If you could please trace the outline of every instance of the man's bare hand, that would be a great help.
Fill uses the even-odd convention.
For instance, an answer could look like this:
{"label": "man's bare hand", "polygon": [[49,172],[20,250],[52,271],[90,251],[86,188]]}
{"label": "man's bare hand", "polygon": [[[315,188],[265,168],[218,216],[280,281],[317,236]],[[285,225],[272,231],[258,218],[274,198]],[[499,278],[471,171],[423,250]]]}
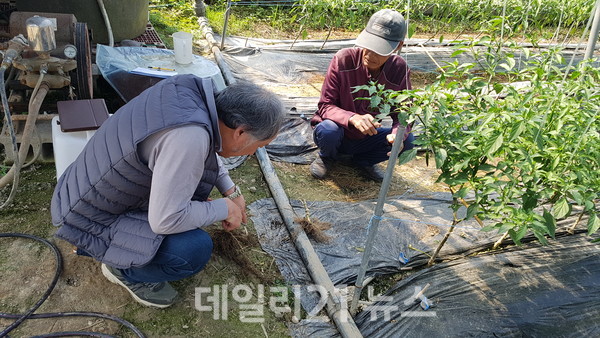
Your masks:
{"label": "man's bare hand", "polygon": [[377,134],[376,128],[379,128],[381,125],[381,123],[376,121],[371,114],[367,114],[363,115],[355,114],[349,119],[349,123],[359,130],[362,134],[371,136]]}
{"label": "man's bare hand", "polygon": [[[237,229],[246,218],[245,209],[243,210],[232,200],[228,198],[224,198],[226,202],[228,210],[228,215],[226,219],[222,221],[223,228],[227,231],[231,231]],[[243,196],[238,197],[238,198],[242,197]]]}
{"label": "man's bare hand", "polygon": [[245,199],[243,195],[240,195],[232,200],[240,209],[242,213],[242,218],[241,223],[243,224],[247,223],[247,219],[246,208]]}

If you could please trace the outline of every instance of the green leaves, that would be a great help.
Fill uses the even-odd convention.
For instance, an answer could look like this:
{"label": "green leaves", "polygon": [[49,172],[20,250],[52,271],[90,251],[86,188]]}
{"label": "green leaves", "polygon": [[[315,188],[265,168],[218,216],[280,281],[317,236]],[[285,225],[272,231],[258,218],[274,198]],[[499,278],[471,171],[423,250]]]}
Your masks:
{"label": "green leaves", "polygon": [[467,209],[466,219],[469,219],[478,214],[480,210],[478,205],[476,204],[471,204]]}
{"label": "green leaves", "polygon": [[587,224],[588,234],[589,235],[593,234],[600,229],[600,220],[597,215],[598,214],[594,213],[591,215],[590,216]]}
{"label": "green leaves", "polygon": [[503,135],[501,133],[491,140],[493,141],[489,143],[486,148],[487,148],[485,152],[486,156],[491,158],[495,156],[496,151],[498,151],[502,145],[504,141]]}
{"label": "green leaves", "polygon": [[414,148],[407,151],[402,152],[399,157],[398,164],[399,165],[401,165],[409,162],[415,158],[417,154],[417,150],[418,149]]}
{"label": "green leaves", "polygon": [[552,215],[558,219],[563,218],[568,215],[569,215],[571,211],[571,207],[567,201],[566,198],[562,197],[554,205],[552,209]]}
{"label": "green leaves", "polygon": [[435,151],[435,159],[436,167],[438,168],[442,168],[447,158],[447,152],[445,149],[441,148],[437,148]]}
{"label": "green leaves", "polygon": [[416,26],[414,25],[410,25],[408,26],[408,30],[407,34],[408,38],[411,38],[414,34],[416,30]]}
{"label": "green leaves", "polygon": [[454,58],[468,51],[464,50],[465,49],[459,49],[455,51],[451,54],[451,58]]}
{"label": "green leaves", "polygon": [[527,191],[522,197],[522,201],[523,209],[531,211],[532,210],[538,205],[538,196],[535,192],[531,191]]}
{"label": "green leaves", "polygon": [[[557,230],[557,220],[569,217],[576,206],[590,217],[587,224],[588,234],[600,231],[597,202],[600,185],[600,171],[598,163],[600,156],[600,70],[583,62],[564,76],[565,69],[554,65],[563,60],[554,54],[560,51],[549,51],[533,55],[517,64],[512,52],[496,52],[493,39],[485,38],[477,43],[486,47],[478,57],[486,63],[478,65],[454,62],[449,64],[436,82],[418,91],[393,92],[375,88],[370,91],[383,99],[370,101],[377,103],[380,110],[386,110],[386,104],[399,107],[399,102],[412,102],[411,106],[402,106],[401,117],[407,121],[414,119],[419,122],[415,127],[419,134],[419,146],[430,148],[437,169],[441,171],[438,181],[446,184],[455,192],[454,197],[459,199],[474,193],[475,199],[469,202],[468,217],[476,215],[496,223],[485,228],[509,233],[516,244],[529,232],[543,243],[547,242],[547,237],[554,237]],[[517,81],[530,81],[527,85],[518,87],[508,83],[491,83],[486,80],[494,78],[496,69],[506,70],[505,76]],[[416,156],[416,152],[404,152],[398,162],[405,163]],[[474,42],[456,50],[454,54],[473,52]],[[488,94],[491,90],[503,94],[499,98]]]}
{"label": "green leaves", "polygon": [[501,63],[500,66],[501,67],[508,71],[511,71],[514,67],[516,63],[514,58],[510,57],[506,59],[506,63]]}
{"label": "green leaves", "polygon": [[545,221],[545,225],[547,229],[547,233],[553,238],[555,237],[556,223],[556,221],[552,214],[548,212],[544,209],[543,216],[543,217]]}
{"label": "green leaves", "polygon": [[524,121],[522,121],[512,126],[508,141],[511,142],[516,140],[521,134],[525,129],[526,125]]}
{"label": "green leaves", "polygon": [[[382,98],[378,96],[371,96],[370,101],[369,107],[372,108],[377,108],[381,102],[382,100]],[[373,94],[370,90],[368,95],[372,95]],[[389,113],[389,109],[388,107],[388,111]],[[373,87],[369,88],[372,89]]]}
{"label": "green leaves", "polygon": [[[292,6],[276,6],[277,2],[273,2],[273,6],[232,6],[227,31],[234,35],[245,36],[264,37],[265,30],[256,29],[256,23],[266,24],[304,38],[309,38],[307,31],[327,29],[331,28],[352,31],[359,31],[363,29],[371,14],[382,8],[394,8],[403,13],[408,22],[407,39],[413,38],[416,31],[423,33],[435,33],[431,36],[438,36],[440,31],[455,35],[460,32],[485,32],[492,37],[502,36],[505,41],[513,37],[535,39],[546,38],[547,27],[552,27],[549,31],[570,29],[584,26],[596,1],[590,0],[570,2],[566,6],[562,0],[527,1],[523,0],[512,1],[507,5],[505,16],[499,16],[502,2],[482,1],[478,2],[453,0],[437,2],[419,0],[408,2],[398,0],[378,1],[329,0],[296,0]],[[207,7],[212,24],[215,29],[223,27],[223,19],[227,1],[211,1]],[[189,13],[189,25],[195,23],[195,13],[193,9],[193,1],[171,0],[151,0],[150,4],[175,4],[179,8],[184,6],[185,14]],[[444,42],[444,36],[440,36],[439,43]],[[508,66],[511,64],[501,60]]]}
{"label": "green leaves", "polygon": [[511,238],[515,244],[520,245],[521,245],[521,241],[520,240],[524,237],[528,230],[528,226],[523,225],[519,227],[518,226],[516,231],[513,227],[513,229],[508,230],[508,233]]}

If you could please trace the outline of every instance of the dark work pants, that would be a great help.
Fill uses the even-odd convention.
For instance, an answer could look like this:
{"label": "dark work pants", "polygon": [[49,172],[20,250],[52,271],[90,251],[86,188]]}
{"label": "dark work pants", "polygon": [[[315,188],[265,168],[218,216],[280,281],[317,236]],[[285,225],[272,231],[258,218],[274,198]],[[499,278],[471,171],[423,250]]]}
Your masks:
{"label": "dark work pants", "polygon": [[159,282],[179,280],[193,275],[202,270],[209,260],[211,256],[213,247],[213,243],[208,233],[200,229],[196,229],[185,232],[176,234],[166,235],[153,259],[146,265],[142,267],[135,267],[121,270],[126,279],[132,282]]}
{"label": "dark work pants", "polygon": [[[352,155],[352,160],[355,165],[361,167],[371,166],[378,163],[388,160],[388,154],[393,146],[387,142],[386,137],[391,132],[391,128],[377,128],[378,133],[372,136],[368,136],[359,140],[351,140],[344,137],[344,128],[330,120],[324,120],[315,127],[313,134],[314,141],[319,148],[319,156],[328,159],[337,160],[339,154]],[[404,146],[403,151],[409,150],[413,148],[414,137],[412,133],[404,140]]]}

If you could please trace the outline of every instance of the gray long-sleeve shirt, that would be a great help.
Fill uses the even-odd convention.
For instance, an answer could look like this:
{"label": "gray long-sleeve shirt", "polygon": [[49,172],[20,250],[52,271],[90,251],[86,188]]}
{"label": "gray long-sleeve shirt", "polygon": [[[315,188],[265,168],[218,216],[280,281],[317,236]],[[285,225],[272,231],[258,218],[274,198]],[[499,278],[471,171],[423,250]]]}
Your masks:
{"label": "gray long-sleeve shirt", "polygon": [[[191,199],[204,171],[204,163],[208,154],[210,141],[208,132],[204,127],[197,125],[187,125],[181,127],[173,128],[158,132],[150,136],[139,144],[138,153],[142,161],[148,164],[149,169],[153,171],[149,204],[148,219],[153,232],[160,234],[171,234],[183,232],[202,227],[227,218],[228,210],[225,200],[222,198],[210,201],[192,201]],[[222,193],[232,188],[234,184],[229,175],[219,158],[219,174],[215,187]]]}

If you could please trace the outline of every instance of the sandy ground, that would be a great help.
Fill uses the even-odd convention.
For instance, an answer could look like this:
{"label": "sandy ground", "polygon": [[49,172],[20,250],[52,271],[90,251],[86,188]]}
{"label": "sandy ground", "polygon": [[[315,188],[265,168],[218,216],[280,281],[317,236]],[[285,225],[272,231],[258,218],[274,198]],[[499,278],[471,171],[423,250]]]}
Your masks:
{"label": "sandy ground", "polygon": [[[72,246],[62,240],[55,241],[60,250],[63,260],[63,269],[58,282],[49,297],[35,313],[60,312],[98,312],[122,315],[123,309],[129,302],[129,296],[124,289],[116,287],[101,276],[100,265],[92,259],[72,254]],[[0,286],[0,308],[9,309],[14,313],[21,313],[28,310],[43,294],[54,277],[56,266],[55,254],[46,246],[28,239],[18,239],[14,240],[4,239],[2,256],[7,258],[2,267],[2,282]],[[62,318],[27,320],[14,332],[15,336],[37,333],[64,331],[91,331],[109,334],[117,330],[118,324],[100,319],[80,317],[66,320]],[[99,296],[107,290],[110,290],[111,297]],[[0,322],[4,326],[13,321],[4,320]]]}

